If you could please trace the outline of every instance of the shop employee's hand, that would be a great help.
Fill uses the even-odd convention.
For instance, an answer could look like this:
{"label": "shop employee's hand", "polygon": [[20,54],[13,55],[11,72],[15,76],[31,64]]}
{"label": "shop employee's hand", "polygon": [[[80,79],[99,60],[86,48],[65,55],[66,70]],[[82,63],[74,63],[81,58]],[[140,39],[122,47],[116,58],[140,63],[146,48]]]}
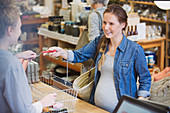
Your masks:
{"label": "shop employee's hand", "polygon": [[17,54],[16,57],[29,60],[32,59],[36,58],[37,54],[36,56],[36,53],[30,50],[26,51],[23,51],[25,52],[19,53]]}
{"label": "shop employee's hand", "polygon": [[[56,50],[56,52],[50,52],[49,55],[53,57],[57,57],[60,56],[64,58],[65,59],[67,59],[67,55],[68,55],[67,51],[59,47],[49,47],[51,48],[47,49],[51,51]],[[45,54],[47,53],[43,54],[43,55],[47,55]]]}
{"label": "shop employee's hand", "polygon": [[46,95],[43,99],[40,100],[40,104],[41,103],[43,108],[46,107],[51,106],[55,104],[56,96],[58,94],[55,93],[50,94]]}

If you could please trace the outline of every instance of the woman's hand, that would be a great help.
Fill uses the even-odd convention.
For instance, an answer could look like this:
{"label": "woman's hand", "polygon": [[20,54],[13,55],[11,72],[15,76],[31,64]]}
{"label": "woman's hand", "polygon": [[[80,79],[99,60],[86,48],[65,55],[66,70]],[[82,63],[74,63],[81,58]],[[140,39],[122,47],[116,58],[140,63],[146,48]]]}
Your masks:
{"label": "woman's hand", "polygon": [[[53,52],[49,53],[50,56],[55,57],[61,56],[62,57],[65,59],[67,59],[68,52],[65,50],[59,47],[51,47],[47,50],[52,50],[50,51],[56,50],[56,52]],[[42,54],[44,55],[48,54],[46,53]]]}
{"label": "woman's hand", "polygon": [[35,59],[37,55],[36,54],[36,53],[30,50],[20,53],[17,54],[16,57],[24,59],[28,59],[26,60],[31,59]]}
{"label": "woman's hand", "polygon": [[56,96],[58,94],[55,93],[51,93],[53,94],[49,94],[47,95],[39,101],[42,105],[43,109],[45,107],[51,106],[55,104]]}
{"label": "woman's hand", "polygon": [[140,97],[142,96],[138,97],[138,99],[145,99],[145,97]]}

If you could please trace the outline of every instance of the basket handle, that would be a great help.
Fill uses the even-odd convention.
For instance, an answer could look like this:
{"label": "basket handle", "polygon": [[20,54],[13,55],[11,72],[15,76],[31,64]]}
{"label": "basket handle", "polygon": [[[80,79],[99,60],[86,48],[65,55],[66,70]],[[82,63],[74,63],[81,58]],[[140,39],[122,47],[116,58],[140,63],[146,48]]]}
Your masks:
{"label": "basket handle", "polygon": [[155,72],[159,73],[160,71],[160,69],[159,68],[155,68],[153,71],[152,75],[153,73],[153,75],[157,73]]}

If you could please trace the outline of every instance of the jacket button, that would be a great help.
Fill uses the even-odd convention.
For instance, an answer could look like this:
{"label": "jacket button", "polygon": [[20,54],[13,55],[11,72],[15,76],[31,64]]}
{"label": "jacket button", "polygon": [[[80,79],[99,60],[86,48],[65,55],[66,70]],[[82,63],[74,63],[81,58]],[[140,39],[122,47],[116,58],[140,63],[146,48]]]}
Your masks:
{"label": "jacket button", "polygon": [[117,59],[114,60],[117,61]]}
{"label": "jacket button", "polygon": [[125,65],[128,66],[128,64]]}
{"label": "jacket button", "polygon": [[112,70],[115,71],[115,69]]}

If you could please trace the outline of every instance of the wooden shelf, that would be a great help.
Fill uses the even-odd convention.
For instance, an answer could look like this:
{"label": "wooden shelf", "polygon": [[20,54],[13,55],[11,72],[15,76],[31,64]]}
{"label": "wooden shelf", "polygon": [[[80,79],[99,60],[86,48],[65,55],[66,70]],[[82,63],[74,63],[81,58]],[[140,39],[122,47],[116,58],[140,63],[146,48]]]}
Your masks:
{"label": "wooden shelf", "polygon": [[133,3],[140,4],[151,5],[155,5],[155,3],[151,2],[147,2],[135,1],[129,1]]}
{"label": "wooden shelf", "polygon": [[141,45],[144,49],[152,48],[153,47],[157,47],[161,46],[161,42],[165,42],[163,41],[167,38],[160,38],[158,39],[151,40],[145,39],[139,40],[137,43]]}
{"label": "wooden shelf", "polygon": [[140,17],[140,20],[144,21],[148,21],[157,23],[161,23],[165,24],[167,22],[164,21],[153,19],[142,17]]}
{"label": "wooden shelf", "polygon": [[37,18],[33,19],[29,19],[21,20],[23,26],[24,25],[37,24],[41,24],[47,22],[48,22],[48,18]]}
{"label": "wooden shelf", "polygon": [[39,38],[34,38],[36,39],[31,39],[24,41],[24,45],[33,44],[38,44],[39,40]]}
{"label": "wooden shelf", "polygon": [[63,6],[60,4],[54,4],[54,7],[57,7],[61,8]]}
{"label": "wooden shelf", "polygon": [[[47,55],[42,57],[44,58],[42,59],[50,61],[57,64],[62,66],[67,67],[67,62],[63,62],[62,59],[58,58],[58,59],[51,57]],[[74,70],[78,72],[80,72],[80,68],[82,68],[80,66],[69,63],[68,64],[68,68]]]}
{"label": "wooden shelf", "polygon": [[77,45],[78,41],[79,41],[79,37],[74,37],[70,35],[63,34],[53,31],[49,31],[49,30],[44,28],[40,28],[38,32],[39,35],[42,35],[46,37],[50,37],[50,39],[54,39],[55,40],[64,42],[68,44]]}

